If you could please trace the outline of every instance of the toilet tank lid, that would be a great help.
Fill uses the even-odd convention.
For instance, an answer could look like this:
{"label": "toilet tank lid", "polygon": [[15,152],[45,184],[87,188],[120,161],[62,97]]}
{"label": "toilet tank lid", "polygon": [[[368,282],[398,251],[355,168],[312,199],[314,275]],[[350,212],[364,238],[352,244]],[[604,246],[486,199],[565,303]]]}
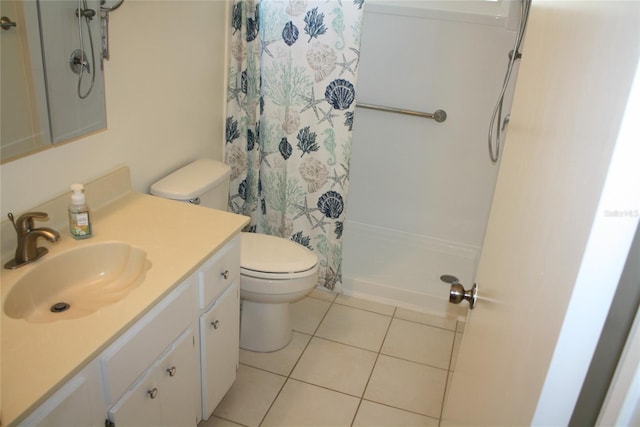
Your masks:
{"label": "toilet tank lid", "polygon": [[199,159],[177,170],[156,182],[150,187],[150,193],[153,195],[176,200],[190,200],[199,197],[218,184],[230,175],[230,170],[229,166],[213,159]]}

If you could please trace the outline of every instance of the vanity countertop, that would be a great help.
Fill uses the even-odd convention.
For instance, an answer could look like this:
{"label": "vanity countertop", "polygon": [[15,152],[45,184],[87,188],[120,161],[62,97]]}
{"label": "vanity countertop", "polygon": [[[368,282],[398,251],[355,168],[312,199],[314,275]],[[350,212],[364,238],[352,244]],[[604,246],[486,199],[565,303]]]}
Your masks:
{"label": "vanity countertop", "polygon": [[[10,425],[26,416],[102,351],[226,243],[248,223],[248,217],[163,199],[136,192],[129,192],[93,214],[93,237],[85,240],[74,240],[66,229],[58,228],[62,237],[56,245],[39,238],[39,245],[48,247],[50,252],[43,259],[57,252],[103,241],[123,241],[146,251],[151,264],[144,281],[121,300],[84,317],[47,323],[33,323],[9,317],[3,311],[1,321],[1,405],[3,425]],[[37,262],[14,270],[2,269],[2,296],[3,302],[13,283],[39,264]]]}

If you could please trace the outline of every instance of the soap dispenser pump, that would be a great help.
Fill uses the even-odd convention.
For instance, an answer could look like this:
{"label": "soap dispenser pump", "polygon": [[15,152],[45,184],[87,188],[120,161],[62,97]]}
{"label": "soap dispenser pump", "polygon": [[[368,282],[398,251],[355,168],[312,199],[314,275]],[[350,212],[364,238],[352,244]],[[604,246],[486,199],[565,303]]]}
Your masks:
{"label": "soap dispenser pump", "polygon": [[71,187],[71,203],[68,210],[69,214],[69,222],[70,232],[73,238],[78,239],[83,239],[91,237],[92,233],[89,207],[87,206],[84,191],[84,186],[81,184],[73,184]]}

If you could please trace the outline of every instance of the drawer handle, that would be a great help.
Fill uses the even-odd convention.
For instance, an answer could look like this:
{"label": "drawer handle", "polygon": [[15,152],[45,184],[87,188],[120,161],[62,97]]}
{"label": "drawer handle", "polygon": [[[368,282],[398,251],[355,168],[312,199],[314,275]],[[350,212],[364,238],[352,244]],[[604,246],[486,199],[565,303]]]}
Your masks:
{"label": "drawer handle", "polygon": [[213,327],[213,328],[217,330],[219,327],[219,322],[220,324],[219,320],[214,320],[216,321],[211,322],[211,324]]}
{"label": "drawer handle", "polygon": [[170,377],[171,377],[175,376],[176,372],[176,368],[177,367],[173,366],[170,368],[166,369],[166,370]]}
{"label": "drawer handle", "polygon": [[155,399],[156,398],[158,394],[158,389],[156,388],[152,388],[154,389],[148,390],[148,394],[151,399]]}
{"label": "drawer handle", "polygon": [[226,281],[230,276],[230,272],[227,270],[225,270],[225,271],[221,273],[221,275]]}

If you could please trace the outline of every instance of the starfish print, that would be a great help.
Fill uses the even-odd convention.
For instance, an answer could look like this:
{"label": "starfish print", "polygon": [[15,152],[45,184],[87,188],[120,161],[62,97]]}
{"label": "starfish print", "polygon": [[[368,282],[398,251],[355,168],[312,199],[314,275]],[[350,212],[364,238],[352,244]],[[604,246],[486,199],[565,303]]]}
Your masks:
{"label": "starfish print", "polygon": [[356,59],[358,63],[359,61],[360,55],[360,51],[357,49],[352,47],[348,48],[356,54]]}
{"label": "starfish print", "polygon": [[259,162],[261,166],[263,164],[269,167],[271,167],[271,165],[267,157],[268,156],[272,154],[277,153],[276,151],[269,151],[261,148],[260,153],[260,158]]}
{"label": "starfish print", "polygon": [[353,64],[357,61],[358,58],[354,58],[353,60],[347,62],[344,52],[342,55],[343,58],[343,62],[336,62],[336,65],[342,66],[342,70],[341,70],[339,75],[342,76],[344,72],[348,70],[351,74],[355,76],[355,73],[351,66]]}
{"label": "starfish print", "polygon": [[275,40],[267,41],[261,39],[260,42],[260,46],[261,52],[266,53],[269,57],[273,58],[273,54],[271,53],[269,49],[269,45],[275,42]]}
{"label": "starfish print", "polygon": [[230,87],[229,85],[228,90],[228,98],[236,101],[240,107],[242,106],[241,97],[242,90],[238,87],[239,88]]}
{"label": "starfish print", "polygon": [[312,227],[312,229],[319,228],[321,228],[324,233],[326,233],[325,226],[326,225],[330,224],[330,222],[326,221],[326,217],[324,215],[319,219],[318,219],[313,216],[310,217],[315,221],[315,223]]}
{"label": "starfish print", "polygon": [[303,97],[306,103],[307,103],[304,107],[300,112],[301,113],[309,109],[313,109],[317,119],[319,119],[318,109],[316,106],[321,103],[324,102],[324,99],[317,100],[314,93],[314,89],[312,86],[311,91],[311,96],[309,97]]}
{"label": "starfish print", "polygon": [[344,184],[345,184],[348,178],[348,175],[346,167],[341,163],[342,168],[346,171],[342,175],[338,175],[338,174],[335,168],[334,167],[334,171],[333,175],[332,175],[327,178],[335,182],[332,184],[332,188],[334,188],[336,184],[339,184],[341,188],[344,188]]}
{"label": "starfish print", "polygon": [[310,209],[307,202],[307,198],[305,196],[304,201],[304,205],[296,205],[295,207],[300,210],[298,211],[300,212],[297,216],[293,218],[294,221],[299,218],[303,216],[305,216],[310,224],[313,224],[311,213],[318,210],[317,208]]}
{"label": "starfish print", "polygon": [[327,112],[325,112],[320,108],[318,108],[323,115],[322,119],[320,119],[318,123],[321,123],[326,120],[330,123],[333,128],[333,125],[334,127],[332,119],[335,117],[339,117],[338,116],[337,114],[332,114],[334,108],[330,107]]}

